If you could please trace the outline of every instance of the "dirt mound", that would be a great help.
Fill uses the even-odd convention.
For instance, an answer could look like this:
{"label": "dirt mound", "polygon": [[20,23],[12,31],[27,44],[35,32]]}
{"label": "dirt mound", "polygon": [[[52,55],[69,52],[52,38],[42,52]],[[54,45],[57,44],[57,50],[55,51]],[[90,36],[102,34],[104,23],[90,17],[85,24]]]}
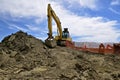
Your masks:
{"label": "dirt mound", "polygon": [[103,55],[90,53],[77,51],[75,50],[64,47],[61,47],[57,46],[57,47],[52,49],[47,47],[42,40],[36,39],[36,38],[21,31],[18,31],[17,33],[10,35],[4,38],[0,44],[0,80],[119,80],[120,78],[120,55]]}

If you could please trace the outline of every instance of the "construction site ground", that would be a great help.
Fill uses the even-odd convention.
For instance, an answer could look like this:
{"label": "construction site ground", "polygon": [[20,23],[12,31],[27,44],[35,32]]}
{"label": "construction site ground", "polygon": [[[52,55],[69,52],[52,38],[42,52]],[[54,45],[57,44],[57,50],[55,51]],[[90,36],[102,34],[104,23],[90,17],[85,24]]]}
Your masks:
{"label": "construction site ground", "polygon": [[97,54],[87,51],[89,52],[84,52],[77,50],[72,49],[70,48],[57,46],[56,48],[49,48],[45,45],[43,41],[36,38],[21,31],[18,31],[17,33],[10,35],[6,37],[1,41],[0,46],[0,80],[120,80],[120,55],[118,54]]}

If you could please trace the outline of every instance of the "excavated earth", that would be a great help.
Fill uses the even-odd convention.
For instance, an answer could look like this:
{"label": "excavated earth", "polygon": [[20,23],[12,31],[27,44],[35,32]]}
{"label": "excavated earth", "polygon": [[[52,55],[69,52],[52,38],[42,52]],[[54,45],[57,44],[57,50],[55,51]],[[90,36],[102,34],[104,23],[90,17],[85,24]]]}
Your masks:
{"label": "excavated earth", "polygon": [[97,54],[88,52],[84,52],[75,50],[69,48],[57,46],[56,48],[48,48],[44,43],[42,40],[36,39],[36,38],[21,31],[19,31],[14,34],[12,34],[4,38],[0,44],[0,80],[120,80],[120,55],[108,54],[110,55],[104,54]]}

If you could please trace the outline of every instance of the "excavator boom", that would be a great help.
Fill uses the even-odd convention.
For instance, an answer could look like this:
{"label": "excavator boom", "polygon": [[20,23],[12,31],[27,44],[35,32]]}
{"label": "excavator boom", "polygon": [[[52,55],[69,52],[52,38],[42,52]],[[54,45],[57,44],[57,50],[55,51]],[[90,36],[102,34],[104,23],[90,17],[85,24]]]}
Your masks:
{"label": "excavator boom", "polygon": [[48,22],[49,34],[52,35],[52,17],[54,19],[57,25],[58,30],[59,32],[58,37],[59,35],[59,39],[62,39],[62,30],[61,23],[58,17],[54,11],[53,10],[51,6],[50,5],[49,3],[48,6]]}

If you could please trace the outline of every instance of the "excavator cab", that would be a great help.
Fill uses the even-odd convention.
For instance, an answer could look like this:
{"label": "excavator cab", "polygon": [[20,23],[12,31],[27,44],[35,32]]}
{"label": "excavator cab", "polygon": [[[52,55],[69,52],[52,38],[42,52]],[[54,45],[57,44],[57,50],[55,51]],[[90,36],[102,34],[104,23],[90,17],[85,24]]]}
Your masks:
{"label": "excavator cab", "polygon": [[62,38],[69,38],[70,37],[69,33],[68,28],[64,28],[64,31],[62,33]]}
{"label": "excavator cab", "polygon": [[55,36],[55,39],[57,43],[57,45],[62,46],[68,46],[66,45],[72,43],[72,38],[71,38],[69,33],[68,28],[64,28],[64,31],[62,31],[62,38],[59,38],[59,36]]}

